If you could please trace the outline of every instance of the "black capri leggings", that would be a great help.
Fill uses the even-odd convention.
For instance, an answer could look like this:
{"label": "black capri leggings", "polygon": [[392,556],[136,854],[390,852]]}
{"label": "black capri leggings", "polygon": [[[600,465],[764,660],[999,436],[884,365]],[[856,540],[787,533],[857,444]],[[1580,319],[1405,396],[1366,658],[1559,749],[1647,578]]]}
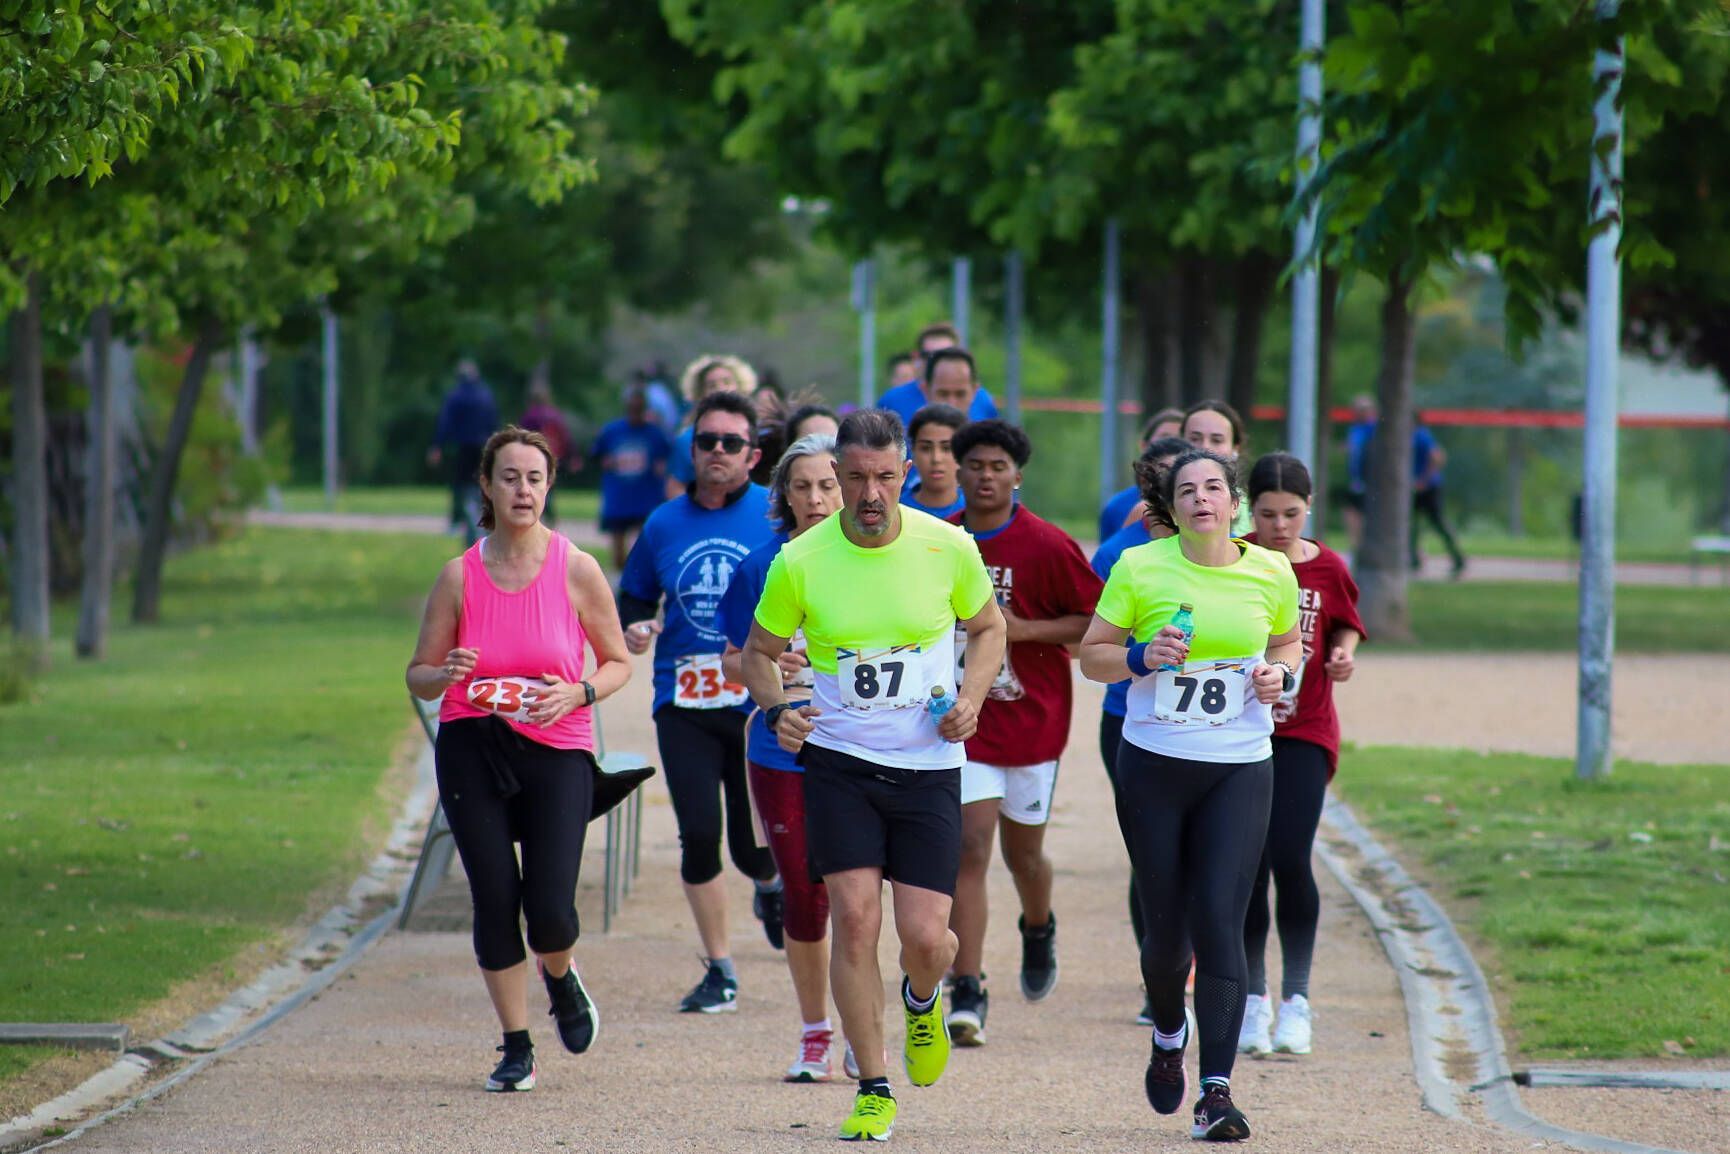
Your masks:
{"label": "black capri leggings", "polygon": [[1245,940],[1249,993],[1266,995],[1265,948],[1270,925],[1268,895],[1270,876],[1277,889],[1277,923],[1282,954],[1282,991],[1284,998],[1309,994],[1309,979],[1320,913],[1319,895],[1312,868],[1312,852],[1329,776],[1327,751],[1308,740],[1273,738],[1273,802],[1266,843],[1246,915]]}
{"label": "black capri leggings", "polygon": [[659,753],[678,824],[681,847],[681,879],[688,884],[701,886],[721,874],[722,798],[725,806],[726,837],[732,861],[747,877],[764,882],[777,876],[772,856],[767,846],[759,846],[746,781],[744,716],[733,709],[698,710],[666,705],[655,712]]}
{"label": "black capri leggings", "polygon": [[[439,797],[470,884],[474,912],[473,939],[478,964],[485,970],[505,970],[526,958],[519,920],[526,921],[529,946],[541,955],[569,951],[580,934],[574,900],[592,802],[596,765],[589,751],[552,748],[525,738],[496,717],[456,719],[440,725],[434,750]],[[520,867],[513,842],[522,846]]]}
{"label": "black capri leggings", "polygon": [[1201,1077],[1230,1077],[1241,1027],[1247,979],[1243,939],[1244,917],[1267,832],[1273,773],[1271,759],[1250,763],[1210,763],[1157,755],[1125,739],[1120,746],[1117,774],[1128,848],[1135,873],[1146,926],[1141,953],[1143,975],[1157,1030],[1170,1035],[1182,1030],[1185,986],[1193,950]]}

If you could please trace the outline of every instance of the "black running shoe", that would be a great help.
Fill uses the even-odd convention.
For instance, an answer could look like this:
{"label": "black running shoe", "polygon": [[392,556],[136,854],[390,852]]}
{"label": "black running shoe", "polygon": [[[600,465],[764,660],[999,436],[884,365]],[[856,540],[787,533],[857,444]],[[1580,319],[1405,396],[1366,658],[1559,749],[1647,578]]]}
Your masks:
{"label": "black running shoe", "polygon": [[782,890],[768,891],[757,890],[753,899],[753,909],[755,916],[762,922],[766,938],[774,950],[784,950],[784,896]]}
{"label": "black running shoe", "polygon": [[504,1055],[485,1084],[484,1089],[489,1092],[519,1092],[532,1090],[536,1085],[537,1068],[532,1045],[518,1047],[502,1045],[496,1049]]}
{"label": "black running shoe", "polygon": [[600,1025],[598,1010],[590,998],[573,963],[562,978],[555,979],[547,975],[543,969],[542,974],[550,999],[549,1014],[555,1018],[562,1043],[572,1054],[582,1054],[590,1048],[598,1036]]}
{"label": "black running shoe", "polygon": [[1150,1105],[1158,1114],[1169,1115],[1178,1111],[1187,1095],[1187,1076],[1184,1062],[1185,1048],[1165,1049],[1154,1041],[1145,1077],[1145,1092]]}
{"label": "black running shoe", "polygon": [[1022,940],[1022,964],[1020,976],[1021,989],[1026,999],[1033,1002],[1041,1001],[1051,993],[1058,981],[1058,965],[1055,948],[1056,920],[1053,912],[1044,926],[1029,930],[1023,918],[1018,921]]}
{"label": "black running shoe", "polygon": [[950,985],[946,1000],[947,1006],[945,1025],[954,1045],[964,1047],[978,1047],[986,1042],[984,1030],[990,994],[983,988],[981,978],[970,976],[958,976]]}
{"label": "black running shoe", "polygon": [[703,978],[683,999],[680,1006],[680,1012],[691,1013],[697,1012],[711,1014],[737,1011],[737,980],[728,978],[719,966],[710,963]]}
{"label": "black running shoe", "polygon": [[1228,1087],[1212,1082],[1203,1084],[1203,1095],[1195,1107],[1191,1138],[1213,1141],[1233,1141],[1250,1137],[1250,1127],[1244,1115],[1233,1105]]}

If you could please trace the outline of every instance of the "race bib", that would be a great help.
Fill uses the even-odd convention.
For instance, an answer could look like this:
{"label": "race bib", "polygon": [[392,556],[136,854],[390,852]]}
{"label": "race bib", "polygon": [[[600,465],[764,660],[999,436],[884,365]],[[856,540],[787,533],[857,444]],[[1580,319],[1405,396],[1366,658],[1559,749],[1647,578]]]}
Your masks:
{"label": "race bib", "polygon": [[526,721],[529,709],[536,701],[541,690],[547,688],[547,683],[539,679],[506,676],[472,680],[466,688],[466,697],[471,705],[513,720]]}
{"label": "race bib", "polygon": [[1158,670],[1155,674],[1153,720],[1167,724],[1226,725],[1241,716],[1248,695],[1250,665],[1244,662],[1195,663],[1180,671]]}
{"label": "race bib", "polygon": [[875,650],[855,650],[837,648],[837,689],[844,708],[861,712],[907,708],[925,705],[932,685],[924,669],[925,655],[917,644]]}
{"label": "race bib", "polygon": [[723,673],[720,654],[679,657],[675,662],[674,705],[695,709],[714,709],[731,708],[744,705],[749,697],[745,686],[727,681]]}
{"label": "race bib", "polygon": [[[1019,700],[1025,696],[1025,689],[1014,671],[1010,658],[1010,646],[1006,643],[1000,668],[987,695],[990,700]],[[954,633],[955,659],[955,678],[958,688],[963,681],[967,635],[965,627],[958,624]]]}

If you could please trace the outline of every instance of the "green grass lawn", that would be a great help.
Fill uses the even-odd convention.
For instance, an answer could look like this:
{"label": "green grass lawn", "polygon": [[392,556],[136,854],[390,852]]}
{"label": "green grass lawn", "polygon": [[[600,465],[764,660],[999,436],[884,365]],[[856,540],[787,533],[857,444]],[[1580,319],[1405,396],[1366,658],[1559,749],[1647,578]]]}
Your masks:
{"label": "green grass lawn", "polygon": [[[1461,547],[1468,557],[1485,556],[1576,561],[1579,552],[1578,545],[1569,538],[1543,537],[1514,537],[1499,533],[1465,533],[1458,538]],[[1617,560],[1624,562],[1653,562],[1687,564],[1690,558],[1688,542],[1662,544],[1618,542],[1616,550]],[[1441,541],[1431,533],[1425,533],[1424,548],[1440,555]]]}
{"label": "green grass lawn", "polygon": [[[355,487],[338,493],[334,512],[348,514],[398,516],[446,516],[449,511],[449,489],[442,486],[403,486],[399,487]],[[569,531],[586,528],[593,532],[598,517],[599,495],[594,489],[558,489],[556,511]],[[323,489],[316,486],[291,486],[282,490],[283,507],[286,512],[305,513],[327,511]]]}
{"label": "green grass lawn", "polygon": [[1372,748],[1347,752],[1336,785],[1358,814],[1429,883],[1474,946],[1505,1011],[1504,1027],[1523,1055],[1533,1058],[1665,1057],[1667,1041],[1700,1058],[1730,1054],[1730,788],[1730,767],[1669,767],[1622,763],[1605,783],[1578,783],[1564,760],[1511,755],[1484,756],[1454,751]]}
{"label": "green grass lawn", "polygon": [[[1409,588],[1411,619],[1419,648],[1441,651],[1574,651],[1578,644],[1578,588],[1568,582],[1415,582]],[[1627,653],[1730,652],[1730,587],[1619,586],[1616,592],[1616,648]]]}
{"label": "green grass lawn", "polygon": [[[175,557],[168,566],[161,625],[116,627],[105,662],[78,661],[70,653],[71,607],[57,613],[53,670],[33,685],[32,700],[0,707],[0,863],[7,898],[0,916],[0,1021],[122,1021],[188,978],[219,971],[242,948],[268,939],[338,893],[371,855],[365,830],[382,831],[393,804],[380,790],[394,748],[413,721],[400,675],[413,646],[420,608],[439,566],[457,547],[447,538],[253,530],[230,542]],[[15,1071],[35,1056],[0,1050],[0,1077]],[[116,615],[129,602],[117,592]]]}

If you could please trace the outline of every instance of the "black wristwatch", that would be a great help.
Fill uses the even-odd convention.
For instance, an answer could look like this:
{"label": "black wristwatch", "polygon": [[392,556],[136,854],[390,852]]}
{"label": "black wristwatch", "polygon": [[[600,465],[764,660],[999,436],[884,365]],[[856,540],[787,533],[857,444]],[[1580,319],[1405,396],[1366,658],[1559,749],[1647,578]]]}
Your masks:
{"label": "black wristwatch", "polygon": [[585,680],[580,682],[585,694],[585,706],[594,706],[597,695],[594,686]]}
{"label": "black wristwatch", "polygon": [[764,723],[771,733],[777,732],[777,724],[781,716],[786,712],[794,708],[793,704],[789,702],[783,702],[772,706],[764,712]]}
{"label": "black wristwatch", "polygon": [[1289,666],[1282,662],[1272,662],[1271,665],[1278,668],[1282,671],[1282,693],[1291,693],[1297,684],[1295,673]]}

